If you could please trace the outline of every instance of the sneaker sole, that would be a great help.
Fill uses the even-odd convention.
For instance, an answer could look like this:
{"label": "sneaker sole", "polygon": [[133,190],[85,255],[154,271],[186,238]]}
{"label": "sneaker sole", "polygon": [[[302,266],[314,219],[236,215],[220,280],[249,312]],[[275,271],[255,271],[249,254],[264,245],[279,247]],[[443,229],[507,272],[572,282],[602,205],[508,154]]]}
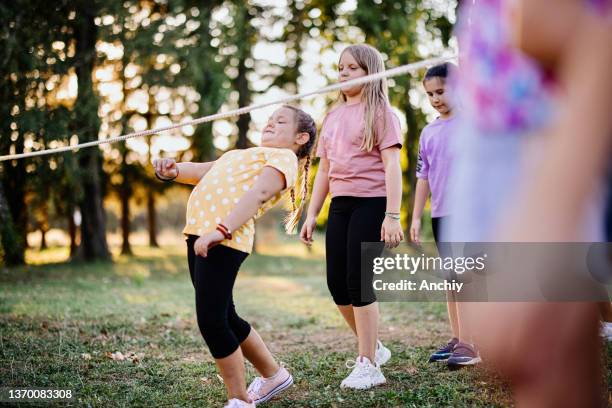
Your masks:
{"label": "sneaker sole", "polygon": [[289,376],[284,382],[280,384],[263,397],[257,400],[253,400],[253,401],[255,405],[260,404],[266,402],[274,397],[292,385],[294,381],[292,375],[289,375]]}
{"label": "sneaker sole", "polygon": [[465,366],[474,365],[482,362],[481,358],[480,357],[476,357],[462,362],[448,361],[448,365],[451,366]]}
{"label": "sneaker sole", "polygon": [[386,380],[383,376],[382,381],[354,387],[346,385],[341,384],[339,388],[343,389],[366,390],[386,383]]}
{"label": "sneaker sole", "polygon": [[427,361],[430,363],[443,361],[447,361],[450,358],[451,354],[451,353],[446,354],[448,355],[442,356],[430,356],[429,360]]}
{"label": "sneaker sole", "polygon": [[386,348],[383,352],[379,362],[378,360],[376,361],[377,365],[381,366],[388,362],[392,355],[391,351],[390,350]]}

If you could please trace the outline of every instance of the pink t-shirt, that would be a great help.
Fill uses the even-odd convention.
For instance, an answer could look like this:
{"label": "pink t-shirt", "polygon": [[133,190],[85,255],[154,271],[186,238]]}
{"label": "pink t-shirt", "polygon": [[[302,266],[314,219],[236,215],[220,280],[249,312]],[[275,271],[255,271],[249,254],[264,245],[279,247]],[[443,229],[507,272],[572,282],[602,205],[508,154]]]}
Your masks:
{"label": "pink t-shirt", "polygon": [[388,105],[377,117],[375,124],[377,131],[377,138],[374,148],[369,152],[360,149],[364,134],[364,103],[342,105],[330,111],[324,120],[316,156],[329,159],[329,182],[331,196],[378,197],[386,196],[385,171],[380,151],[394,146],[402,147],[400,123],[398,118]]}

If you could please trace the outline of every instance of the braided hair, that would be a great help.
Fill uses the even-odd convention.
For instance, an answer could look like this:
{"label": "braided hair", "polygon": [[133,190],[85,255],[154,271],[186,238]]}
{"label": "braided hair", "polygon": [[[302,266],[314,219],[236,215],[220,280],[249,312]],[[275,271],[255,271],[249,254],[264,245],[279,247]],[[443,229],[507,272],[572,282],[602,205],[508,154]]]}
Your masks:
{"label": "braided hair", "polygon": [[[309,139],[305,144],[300,147],[296,154],[298,162],[301,166],[301,183],[298,181],[295,186],[291,187],[290,193],[292,209],[285,221],[285,229],[289,234],[293,234],[302,214],[304,205],[307,199],[308,194],[309,174],[312,150],[315,143],[317,130],[315,122],[311,116],[303,110],[291,105],[283,105],[283,108],[287,108],[293,111],[295,116],[296,128],[297,133],[308,133]],[[299,205],[296,205],[296,187],[301,184],[300,188],[301,194]]]}

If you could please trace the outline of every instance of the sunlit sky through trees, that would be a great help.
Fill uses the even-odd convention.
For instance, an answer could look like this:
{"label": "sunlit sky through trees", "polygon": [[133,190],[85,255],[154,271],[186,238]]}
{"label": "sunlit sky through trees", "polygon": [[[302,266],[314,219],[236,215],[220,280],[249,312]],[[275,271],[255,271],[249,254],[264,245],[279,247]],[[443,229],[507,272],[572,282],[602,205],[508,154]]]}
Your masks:
{"label": "sunlit sky through trees", "polygon": [[[104,57],[94,73],[94,79],[101,101],[98,114],[102,120],[100,138],[118,136],[122,129],[115,125],[126,110],[130,110],[129,130],[141,131],[148,128],[145,117],[151,106],[155,106],[154,128],[194,118],[198,110],[197,101],[201,96],[187,84],[176,87],[158,86],[143,89],[142,67],[130,62],[124,68],[121,62],[124,48],[120,41],[113,43],[99,41],[96,48],[99,54]],[[348,44],[364,42],[364,34],[356,27],[349,26],[346,17],[358,7],[355,0],[348,0],[338,6],[335,24],[342,34],[337,36],[343,40],[332,43],[318,28],[320,10],[316,8],[309,9],[308,34],[302,46],[302,62],[296,92],[310,91],[334,83],[337,77],[336,66],[341,50]],[[259,0],[252,3],[263,6],[270,6],[275,18],[272,25],[258,17],[249,21],[259,32],[260,40],[252,47],[252,58],[247,61],[252,68],[248,78],[253,95],[253,103],[269,102],[294,92],[272,85],[270,67],[287,66],[288,59],[295,58],[294,50],[289,50],[279,39],[290,16],[287,3],[281,0]],[[189,148],[189,139],[194,133],[193,127],[188,126],[179,130],[152,137],[152,156],[158,156],[162,150],[167,156]],[[76,99],[78,89],[75,71],[70,69],[68,76],[55,75],[47,81],[46,88],[58,104],[72,105]],[[453,38],[450,50],[444,48],[441,39],[435,38],[421,25],[417,25],[418,52],[425,57],[455,54],[456,44]],[[234,23],[229,7],[219,6],[212,14],[212,46],[219,47],[219,54],[226,56],[235,51],[230,46],[223,46],[215,36],[224,27]],[[196,17],[200,10],[194,8],[165,19],[153,41],[161,41],[165,31],[181,25],[194,31],[199,23],[189,17]],[[220,120],[213,124],[214,146],[222,151],[230,147],[230,135],[237,133],[234,121]],[[320,123],[329,104],[337,95],[320,95],[299,103]],[[275,107],[269,107],[251,113],[252,120],[248,137],[256,145],[260,140],[260,131]],[[182,65],[169,60],[166,54],[157,54],[153,62],[153,68],[168,70],[173,76],[180,73]],[[455,2],[429,0],[427,6],[447,16],[450,22],[455,22]],[[432,118],[435,114],[426,100],[423,90],[414,88],[410,92],[411,102],[420,107]],[[127,140],[129,148],[142,156],[140,160],[145,160],[148,147],[146,138]],[[132,24],[145,26],[150,23],[148,9],[144,6],[132,15]],[[237,108],[238,92],[233,90],[220,110],[225,111]],[[60,57],[75,53],[65,43],[56,40],[52,45]],[[96,25],[112,27],[116,23],[111,15],[96,18]],[[229,79],[236,76],[236,68],[229,64],[225,72]],[[106,154],[114,155],[112,148],[105,146]],[[388,85],[393,88],[394,82],[391,78]],[[26,149],[34,147],[26,141]],[[404,120],[399,109],[397,114]],[[258,64],[259,61],[273,64]],[[179,40],[175,46],[182,46]],[[71,144],[78,140],[73,138]]]}

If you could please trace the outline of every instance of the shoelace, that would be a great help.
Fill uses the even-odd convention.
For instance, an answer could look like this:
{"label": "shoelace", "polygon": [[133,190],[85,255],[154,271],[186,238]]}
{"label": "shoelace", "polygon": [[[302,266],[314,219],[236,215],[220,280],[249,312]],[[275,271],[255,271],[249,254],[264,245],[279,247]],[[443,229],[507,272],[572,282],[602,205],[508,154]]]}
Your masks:
{"label": "shoelace", "polygon": [[233,399],[223,408],[241,408],[241,403],[235,399]]}
{"label": "shoelace", "polygon": [[345,365],[347,368],[352,369],[357,365],[357,364],[356,360],[346,360]]}
{"label": "shoelace", "polygon": [[250,394],[254,394],[259,393],[260,390],[263,385],[264,381],[263,381],[262,377],[256,377],[250,387],[249,385],[248,393]]}
{"label": "shoelace", "polygon": [[348,378],[354,379],[355,378],[362,378],[368,376],[368,373],[367,366],[363,363],[352,360],[347,360],[345,364],[347,368],[352,368],[352,372],[349,374]]}

